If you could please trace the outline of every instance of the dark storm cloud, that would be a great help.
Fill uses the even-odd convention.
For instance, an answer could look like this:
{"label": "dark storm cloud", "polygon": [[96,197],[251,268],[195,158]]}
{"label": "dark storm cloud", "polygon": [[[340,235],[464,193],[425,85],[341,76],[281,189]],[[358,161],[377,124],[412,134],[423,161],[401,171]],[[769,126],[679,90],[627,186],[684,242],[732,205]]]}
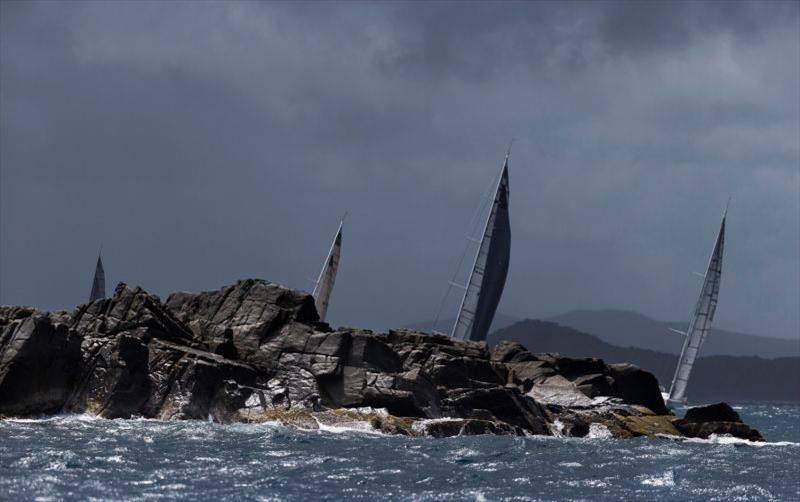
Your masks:
{"label": "dark storm cloud", "polygon": [[383,327],[433,317],[460,250],[470,216],[497,169],[508,139],[516,135],[511,174],[512,266],[500,311],[521,316],[547,315],[575,308],[630,308],[664,319],[687,318],[699,286],[690,273],[704,266],[725,200],[733,196],[719,323],[730,328],[794,337],[800,330],[800,175],[800,48],[797,2],[274,3],[92,2],[4,2],[0,5],[0,302],[64,308],[86,298],[96,249],[103,243],[109,278],[141,285],[158,293],[214,288],[242,277],[259,276],[304,289],[318,268],[341,213],[350,209],[341,271],[330,312],[334,323]]}
{"label": "dark storm cloud", "polygon": [[737,37],[751,37],[765,30],[769,30],[780,16],[787,15],[789,20],[797,14],[797,5],[790,2],[616,2],[607,6],[600,19],[600,34],[611,49],[629,52],[649,52],[654,50],[684,47],[709,33],[728,32]]}

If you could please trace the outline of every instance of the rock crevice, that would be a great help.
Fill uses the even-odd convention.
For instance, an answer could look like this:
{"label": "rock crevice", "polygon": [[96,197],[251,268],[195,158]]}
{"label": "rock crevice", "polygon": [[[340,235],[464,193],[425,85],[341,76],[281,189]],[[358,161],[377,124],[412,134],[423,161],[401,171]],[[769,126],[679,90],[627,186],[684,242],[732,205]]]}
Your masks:
{"label": "rock crevice", "polygon": [[602,360],[533,353],[517,343],[502,343],[490,352],[485,344],[403,329],[380,333],[352,328],[333,329],[319,321],[312,296],[264,280],[248,279],[212,292],[171,294],[165,302],[141,289],[119,284],[112,297],[77,307],[74,312],[45,313],[26,307],[0,307],[0,416],[34,416],[63,412],[91,413],[108,418],[211,419],[222,422],[251,422],[277,419],[298,424],[330,419],[363,420],[368,426],[392,433],[435,436],[483,433],[585,435],[596,422],[618,437],[665,434],[703,437],[713,433],[728,433],[753,439],[761,435],[730,416],[678,419],[665,409],[656,379],[651,374],[629,364],[605,364]]}

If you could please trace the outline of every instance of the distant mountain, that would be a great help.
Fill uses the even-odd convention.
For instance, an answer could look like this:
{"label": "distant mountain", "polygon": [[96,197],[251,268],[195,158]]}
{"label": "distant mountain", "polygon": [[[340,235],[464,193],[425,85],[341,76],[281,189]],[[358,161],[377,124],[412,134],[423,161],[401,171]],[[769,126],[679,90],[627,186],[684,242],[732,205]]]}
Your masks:
{"label": "distant mountain", "polygon": [[[521,318],[511,316],[501,313],[497,313],[495,316],[490,329],[490,332],[504,328],[520,321]],[[403,327],[416,330],[418,331],[429,332],[434,328],[434,321],[430,320],[407,324]],[[439,331],[450,334],[455,320],[453,319],[447,319],[445,320],[441,320],[437,323],[436,328]]]}
{"label": "distant mountain", "polygon": [[[764,359],[757,357],[708,356],[699,358],[693,370],[688,390],[689,399],[695,403],[718,400],[739,401],[787,401],[800,402],[800,357],[784,357],[773,359]],[[616,346],[608,343],[595,336],[550,322],[535,320],[525,320],[491,333],[487,341],[492,346],[504,340],[518,342],[533,352],[557,352],[563,355],[575,357],[596,357],[608,362],[631,362],[655,374],[662,386],[669,387],[677,362],[677,355],[637,348]]]}
{"label": "distant mountain", "polygon": [[[578,310],[547,318],[545,320],[586,333],[590,333],[611,344],[622,347],[636,347],[674,354],[679,354],[683,343],[683,337],[667,329],[672,328],[685,331],[688,323],[659,321],[635,312],[620,310]],[[718,355],[747,356],[756,356],[765,358],[794,357],[800,356],[800,340],[791,340],[758,336],[712,328],[702,348],[701,354],[705,356]]]}

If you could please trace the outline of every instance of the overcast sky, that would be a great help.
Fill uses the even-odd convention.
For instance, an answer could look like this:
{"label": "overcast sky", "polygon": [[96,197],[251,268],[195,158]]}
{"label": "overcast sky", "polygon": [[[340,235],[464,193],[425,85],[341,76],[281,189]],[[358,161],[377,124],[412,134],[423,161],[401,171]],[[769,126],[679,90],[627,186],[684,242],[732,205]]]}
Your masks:
{"label": "overcast sky", "polygon": [[395,3],[67,2],[41,3],[1,1],[0,10],[0,303],[67,309],[87,299],[97,252],[102,243],[108,281],[139,285],[165,298],[170,291],[213,289],[242,278],[259,277],[310,290],[341,215],[347,210],[341,266],[329,313],[332,324],[382,328],[433,318],[462,249],[472,215],[498,172],[509,138],[516,137],[510,163],[512,248],[509,276],[499,312],[534,318],[576,309],[626,308],[665,320],[688,319],[701,283],[693,273],[705,269],[727,198],[732,196],[717,326],[771,336],[800,337],[800,2],[560,3]]}

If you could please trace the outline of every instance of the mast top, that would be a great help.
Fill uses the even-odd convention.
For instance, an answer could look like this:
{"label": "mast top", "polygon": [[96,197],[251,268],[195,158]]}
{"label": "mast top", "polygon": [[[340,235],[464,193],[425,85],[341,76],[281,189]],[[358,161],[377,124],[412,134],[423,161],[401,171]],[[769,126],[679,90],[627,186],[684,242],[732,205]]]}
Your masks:
{"label": "mast top", "polygon": [[505,157],[505,164],[507,164],[511,151],[511,149],[516,138],[514,137],[512,137],[507,148],[506,154]]}

